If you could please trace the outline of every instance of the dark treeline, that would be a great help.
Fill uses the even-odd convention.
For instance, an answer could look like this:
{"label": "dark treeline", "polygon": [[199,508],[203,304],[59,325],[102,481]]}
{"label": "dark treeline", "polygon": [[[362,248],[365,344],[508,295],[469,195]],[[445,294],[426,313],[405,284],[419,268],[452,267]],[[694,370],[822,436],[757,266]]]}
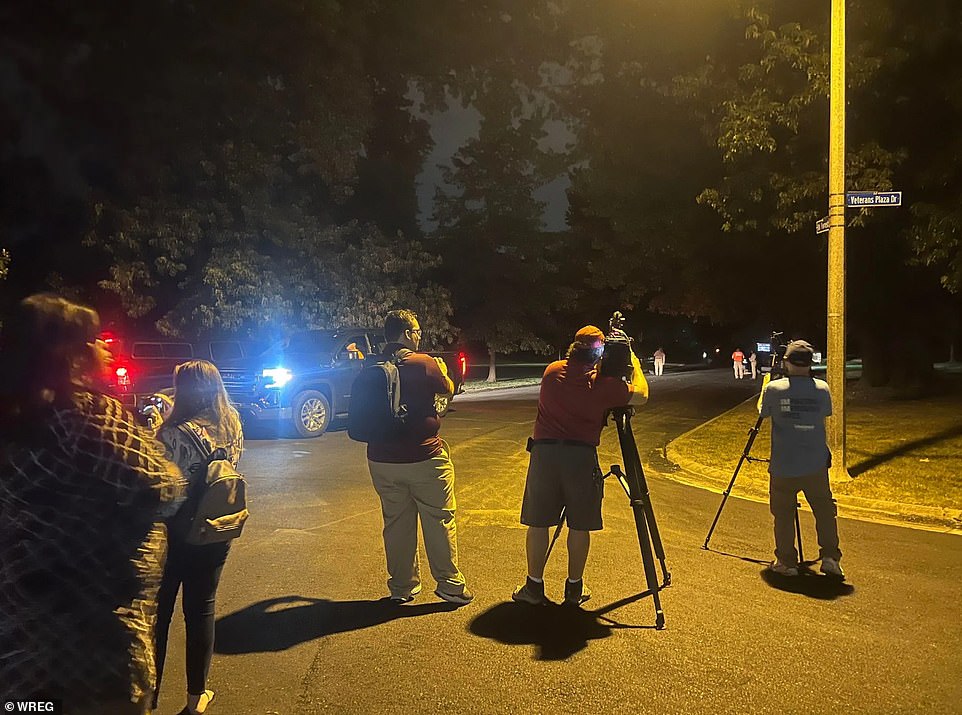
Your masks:
{"label": "dark treeline", "polygon": [[[825,239],[813,230],[827,206],[829,1],[719,0],[493,2],[333,1],[72,3],[40,0],[0,9],[0,243],[11,259],[0,258],[4,302],[45,287],[97,304],[108,320],[178,335],[224,332],[265,336],[291,327],[373,322],[395,305],[414,306],[435,341],[467,340],[494,352],[556,351],[576,326],[622,308],[646,331],[644,349],[718,334],[749,343],[773,328],[822,340],[825,327]],[[903,190],[903,208],[848,212],[850,343],[875,383],[925,381],[933,359],[945,359],[959,331],[962,211],[962,7],[949,0],[934,0],[922,14],[908,0],[849,0],[848,189]],[[434,144],[429,117],[454,102],[479,114],[479,130],[452,157],[430,216],[419,216],[416,181]],[[548,230],[538,190],[563,176],[569,180],[567,230]]]}

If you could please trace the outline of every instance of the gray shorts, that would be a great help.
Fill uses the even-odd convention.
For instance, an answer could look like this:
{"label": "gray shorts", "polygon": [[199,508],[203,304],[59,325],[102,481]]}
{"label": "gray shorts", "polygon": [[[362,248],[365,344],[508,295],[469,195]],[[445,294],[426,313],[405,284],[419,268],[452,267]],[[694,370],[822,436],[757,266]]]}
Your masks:
{"label": "gray shorts", "polygon": [[592,447],[557,444],[534,444],[531,450],[521,514],[521,523],[528,526],[545,528],[557,525],[560,521],[561,509],[565,507],[565,518],[570,529],[582,531],[597,531],[603,528],[601,509],[603,496],[603,482],[598,464],[596,450]]}

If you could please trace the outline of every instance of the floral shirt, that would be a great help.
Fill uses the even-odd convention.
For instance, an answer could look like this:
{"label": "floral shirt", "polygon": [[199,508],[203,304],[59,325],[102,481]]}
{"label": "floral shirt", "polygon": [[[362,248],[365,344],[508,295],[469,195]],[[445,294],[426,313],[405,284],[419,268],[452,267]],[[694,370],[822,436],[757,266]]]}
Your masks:
{"label": "floral shirt", "polygon": [[0,443],[0,690],[24,697],[39,695],[63,699],[69,709],[120,699],[139,702],[152,692],[155,682],[153,639],[157,594],[165,556],[166,536],[160,521],[175,512],[185,488],[179,469],[164,457],[161,444],[115,400],[101,394],[77,393],[70,407],[54,409],[32,444]]}

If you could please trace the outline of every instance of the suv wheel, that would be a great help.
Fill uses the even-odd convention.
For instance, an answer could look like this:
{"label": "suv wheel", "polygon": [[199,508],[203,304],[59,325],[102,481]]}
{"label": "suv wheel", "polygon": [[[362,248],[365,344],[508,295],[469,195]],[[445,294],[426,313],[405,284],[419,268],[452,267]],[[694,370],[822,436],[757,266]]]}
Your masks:
{"label": "suv wheel", "polygon": [[316,438],[325,432],[331,422],[331,410],[329,401],[325,395],[318,391],[312,390],[307,390],[297,394],[292,403],[292,418],[294,431],[299,436],[305,438]]}
{"label": "suv wheel", "polygon": [[449,395],[435,395],[435,407],[439,417],[444,417],[447,413],[450,406],[451,398]]}

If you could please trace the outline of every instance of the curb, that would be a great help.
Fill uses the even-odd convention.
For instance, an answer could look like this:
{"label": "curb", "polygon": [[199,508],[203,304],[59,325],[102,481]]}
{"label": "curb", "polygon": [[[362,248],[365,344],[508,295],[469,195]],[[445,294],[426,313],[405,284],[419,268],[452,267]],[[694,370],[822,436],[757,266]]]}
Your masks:
{"label": "curb", "polygon": [[[840,517],[949,534],[962,535],[962,510],[909,504],[842,495],[838,495],[836,499]],[[665,447],[665,457],[682,471],[660,474],[665,478],[691,486],[720,494],[724,492],[731,475],[722,478],[706,473],[706,466],[689,457],[676,446],[677,442],[705,428],[750,401],[756,401],[758,396],[753,396],[719,415],[671,440]],[[767,492],[757,489],[737,493],[737,482],[729,497],[768,504]],[[811,511],[802,499],[803,510]]]}

